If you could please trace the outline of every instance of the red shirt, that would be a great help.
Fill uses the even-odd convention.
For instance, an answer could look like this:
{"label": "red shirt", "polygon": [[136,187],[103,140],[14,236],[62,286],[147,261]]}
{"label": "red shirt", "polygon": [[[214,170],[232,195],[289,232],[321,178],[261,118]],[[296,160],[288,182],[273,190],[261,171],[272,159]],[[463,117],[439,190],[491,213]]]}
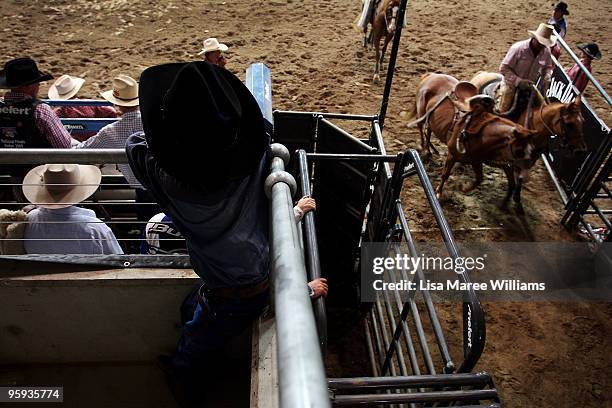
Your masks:
{"label": "red shirt", "polygon": [[[118,116],[114,108],[110,106],[60,106],[53,109],[60,118],[114,118]],[[71,136],[75,139],[81,141],[81,142],[96,134],[96,132],[88,131],[72,131]]]}
{"label": "red shirt", "polygon": [[[582,93],[588,84],[589,80],[585,73],[581,70],[577,63],[568,71],[568,76],[580,93]],[[591,64],[591,60],[588,58],[580,58],[582,63],[589,72],[592,72]]]}

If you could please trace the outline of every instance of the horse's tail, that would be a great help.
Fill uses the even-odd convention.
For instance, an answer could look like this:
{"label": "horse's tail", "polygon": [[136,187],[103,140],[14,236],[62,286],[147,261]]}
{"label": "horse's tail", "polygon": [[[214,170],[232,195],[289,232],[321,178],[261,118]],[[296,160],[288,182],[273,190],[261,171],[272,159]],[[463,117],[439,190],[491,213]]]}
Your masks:
{"label": "horse's tail", "polygon": [[416,118],[417,114],[417,99],[415,98],[410,111],[407,118],[406,119],[410,122],[411,122]]}
{"label": "horse's tail", "polygon": [[[410,127],[416,124],[421,121],[413,122],[414,120],[417,116],[418,90],[416,95],[407,119],[409,122],[408,127]],[[421,76],[417,89],[419,89],[421,84],[425,79],[431,75],[431,73],[426,73]]]}

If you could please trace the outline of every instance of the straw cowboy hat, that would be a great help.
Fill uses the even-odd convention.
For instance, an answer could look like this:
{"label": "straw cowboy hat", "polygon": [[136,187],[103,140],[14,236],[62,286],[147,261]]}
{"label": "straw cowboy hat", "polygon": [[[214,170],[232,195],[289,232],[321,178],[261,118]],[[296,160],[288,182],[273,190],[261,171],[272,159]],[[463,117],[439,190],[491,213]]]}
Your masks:
{"label": "straw cowboy hat", "polygon": [[48,95],[49,99],[70,99],[76,95],[81,88],[84,83],[85,83],[85,79],[77,77],[73,77],[69,75],[61,75],[48,90]]}
{"label": "straw cowboy hat", "polygon": [[64,208],[82,201],[86,199],[96,191],[101,181],[101,172],[97,166],[89,165],[63,164],[49,164],[36,167],[28,172],[23,180],[23,193],[28,201],[41,207],[53,209]]}
{"label": "straw cowboy hat", "polygon": [[18,58],[7,62],[4,66],[4,69],[0,70],[0,88],[10,89],[32,84],[48,80],[53,79],[52,75],[39,71],[35,61],[30,58]]}
{"label": "straw cowboy hat", "polygon": [[228,46],[224,44],[219,42],[216,38],[208,38],[203,41],[203,49],[197,54],[200,55],[214,51],[220,51],[224,52],[228,50]]}
{"label": "straw cowboy hat", "polygon": [[587,43],[585,44],[578,44],[577,47],[578,48],[588,55],[590,58],[598,60],[602,58],[602,55],[597,44],[595,43]]}
{"label": "straw cowboy hat", "polygon": [[139,105],[139,101],[138,97],[139,93],[139,87],[137,81],[129,76],[125,75],[119,75],[113,79],[113,89],[108,91],[102,92],[100,94],[103,98],[117,106],[133,107]]}
{"label": "straw cowboy hat", "polygon": [[164,171],[178,180],[207,191],[213,191],[226,185],[230,182],[254,173],[260,164],[265,151],[269,148],[269,137],[266,132],[262,113],[255,99],[248,89],[237,77],[227,70],[204,61],[186,63],[171,63],[148,68],[141,74],[141,111],[144,131],[149,149]]}
{"label": "straw cowboy hat", "polygon": [[547,47],[552,47],[556,44],[557,38],[553,33],[554,28],[552,25],[541,23],[536,31],[529,30],[528,32],[531,37],[536,39],[539,43]]}

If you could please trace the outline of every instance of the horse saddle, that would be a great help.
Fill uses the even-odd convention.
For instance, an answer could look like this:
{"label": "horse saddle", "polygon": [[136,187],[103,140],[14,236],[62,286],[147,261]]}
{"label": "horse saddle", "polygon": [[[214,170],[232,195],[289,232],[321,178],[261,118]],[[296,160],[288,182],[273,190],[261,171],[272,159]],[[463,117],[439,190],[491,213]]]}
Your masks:
{"label": "horse saddle", "polygon": [[471,112],[477,114],[484,111],[492,112],[494,104],[494,99],[490,96],[483,94],[479,94],[477,88],[469,82],[465,81],[460,81],[455,86],[450,96],[451,100],[458,109],[462,112]]}

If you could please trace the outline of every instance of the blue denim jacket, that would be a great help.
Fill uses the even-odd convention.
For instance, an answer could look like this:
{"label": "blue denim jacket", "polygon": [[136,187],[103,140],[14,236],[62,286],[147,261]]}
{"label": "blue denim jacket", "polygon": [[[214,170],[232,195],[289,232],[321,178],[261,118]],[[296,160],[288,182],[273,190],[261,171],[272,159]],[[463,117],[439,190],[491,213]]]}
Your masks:
{"label": "blue denim jacket", "polygon": [[[264,194],[265,168],[267,161],[267,153],[263,155],[258,170],[254,173],[241,180],[232,182],[226,187],[211,193],[200,192],[195,188],[176,179],[163,170],[149,150],[143,132],[132,135],[128,140],[126,148],[130,166],[141,183],[151,192],[185,238],[194,270],[210,288],[247,286],[258,283],[268,277],[270,264],[268,234],[268,201]],[[196,163],[186,163],[185,166],[193,166],[194,171],[198,172]]]}

